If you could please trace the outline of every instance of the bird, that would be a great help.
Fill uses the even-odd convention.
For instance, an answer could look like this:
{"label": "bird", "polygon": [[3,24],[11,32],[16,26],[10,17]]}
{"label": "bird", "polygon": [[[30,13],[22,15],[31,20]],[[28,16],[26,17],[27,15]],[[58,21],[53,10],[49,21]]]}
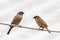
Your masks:
{"label": "bird", "polygon": [[46,22],[39,16],[37,15],[38,16],[34,16],[33,19],[35,19],[36,22],[39,27],[39,30],[41,27],[43,31],[45,29],[50,33],[52,32],[47,28],[48,26]]}
{"label": "bird", "polygon": [[12,29],[13,28],[21,22],[24,12],[18,12],[14,17],[11,23],[10,28],[7,33],[9,36],[9,34]]}

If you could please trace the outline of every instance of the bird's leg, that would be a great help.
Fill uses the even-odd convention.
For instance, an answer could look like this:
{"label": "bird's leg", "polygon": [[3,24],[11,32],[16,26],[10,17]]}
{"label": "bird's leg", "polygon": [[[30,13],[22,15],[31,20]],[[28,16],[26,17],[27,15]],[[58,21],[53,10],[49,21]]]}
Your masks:
{"label": "bird's leg", "polygon": [[41,29],[39,26],[38,31]]}
{"label": "bird's leg", "polygon": [[20,25],[15,25],[18,27],[23,27]]}

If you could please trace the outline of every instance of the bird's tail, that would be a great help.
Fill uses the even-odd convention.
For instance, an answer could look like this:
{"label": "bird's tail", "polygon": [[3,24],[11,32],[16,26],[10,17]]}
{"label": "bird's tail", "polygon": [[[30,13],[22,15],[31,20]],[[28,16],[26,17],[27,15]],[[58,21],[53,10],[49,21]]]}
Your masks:
{"label": "bird's tail", "polygon": [[10,26],[10,28],[7,33],[9,36],[10,31],[12,30],[13,26]]}
{"label": "bird's tail", "polygon": [[51,33],[51,31],[47,28],[46,28],[49,33]]}

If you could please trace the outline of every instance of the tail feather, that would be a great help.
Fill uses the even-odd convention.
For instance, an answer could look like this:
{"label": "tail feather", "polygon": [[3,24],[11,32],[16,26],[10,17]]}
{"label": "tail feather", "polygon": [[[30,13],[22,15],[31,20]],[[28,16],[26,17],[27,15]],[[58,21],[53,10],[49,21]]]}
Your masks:
{"label": "tail feather", "polygon": [[10,28],[7,33],[9,36],[10,31],[12,30],[13,26],[11,27]]}
{"label": "tail feather", "polygon": [[51,33],[51,31],[47,28],[46,28],[49,33]]}

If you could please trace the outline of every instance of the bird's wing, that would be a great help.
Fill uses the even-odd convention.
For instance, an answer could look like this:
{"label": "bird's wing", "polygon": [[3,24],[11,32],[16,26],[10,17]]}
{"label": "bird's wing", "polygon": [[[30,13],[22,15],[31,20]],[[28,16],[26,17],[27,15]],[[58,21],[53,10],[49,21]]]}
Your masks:
{"label": "bird's wing", "polygon": [[15,16],[11,23],[12,24],[16,24],[18,20],[18,18],[19,17]]}
{"label": "bird's wing", "polygon": [[41,23],[41,24],[47,27],[47,24],[44,22],[46,21],[42,22]]}
{"label": "bird's wing", "polygon": [[47,27],[47,23],[42,19],[38,20],[40,21],[40,23]]}

